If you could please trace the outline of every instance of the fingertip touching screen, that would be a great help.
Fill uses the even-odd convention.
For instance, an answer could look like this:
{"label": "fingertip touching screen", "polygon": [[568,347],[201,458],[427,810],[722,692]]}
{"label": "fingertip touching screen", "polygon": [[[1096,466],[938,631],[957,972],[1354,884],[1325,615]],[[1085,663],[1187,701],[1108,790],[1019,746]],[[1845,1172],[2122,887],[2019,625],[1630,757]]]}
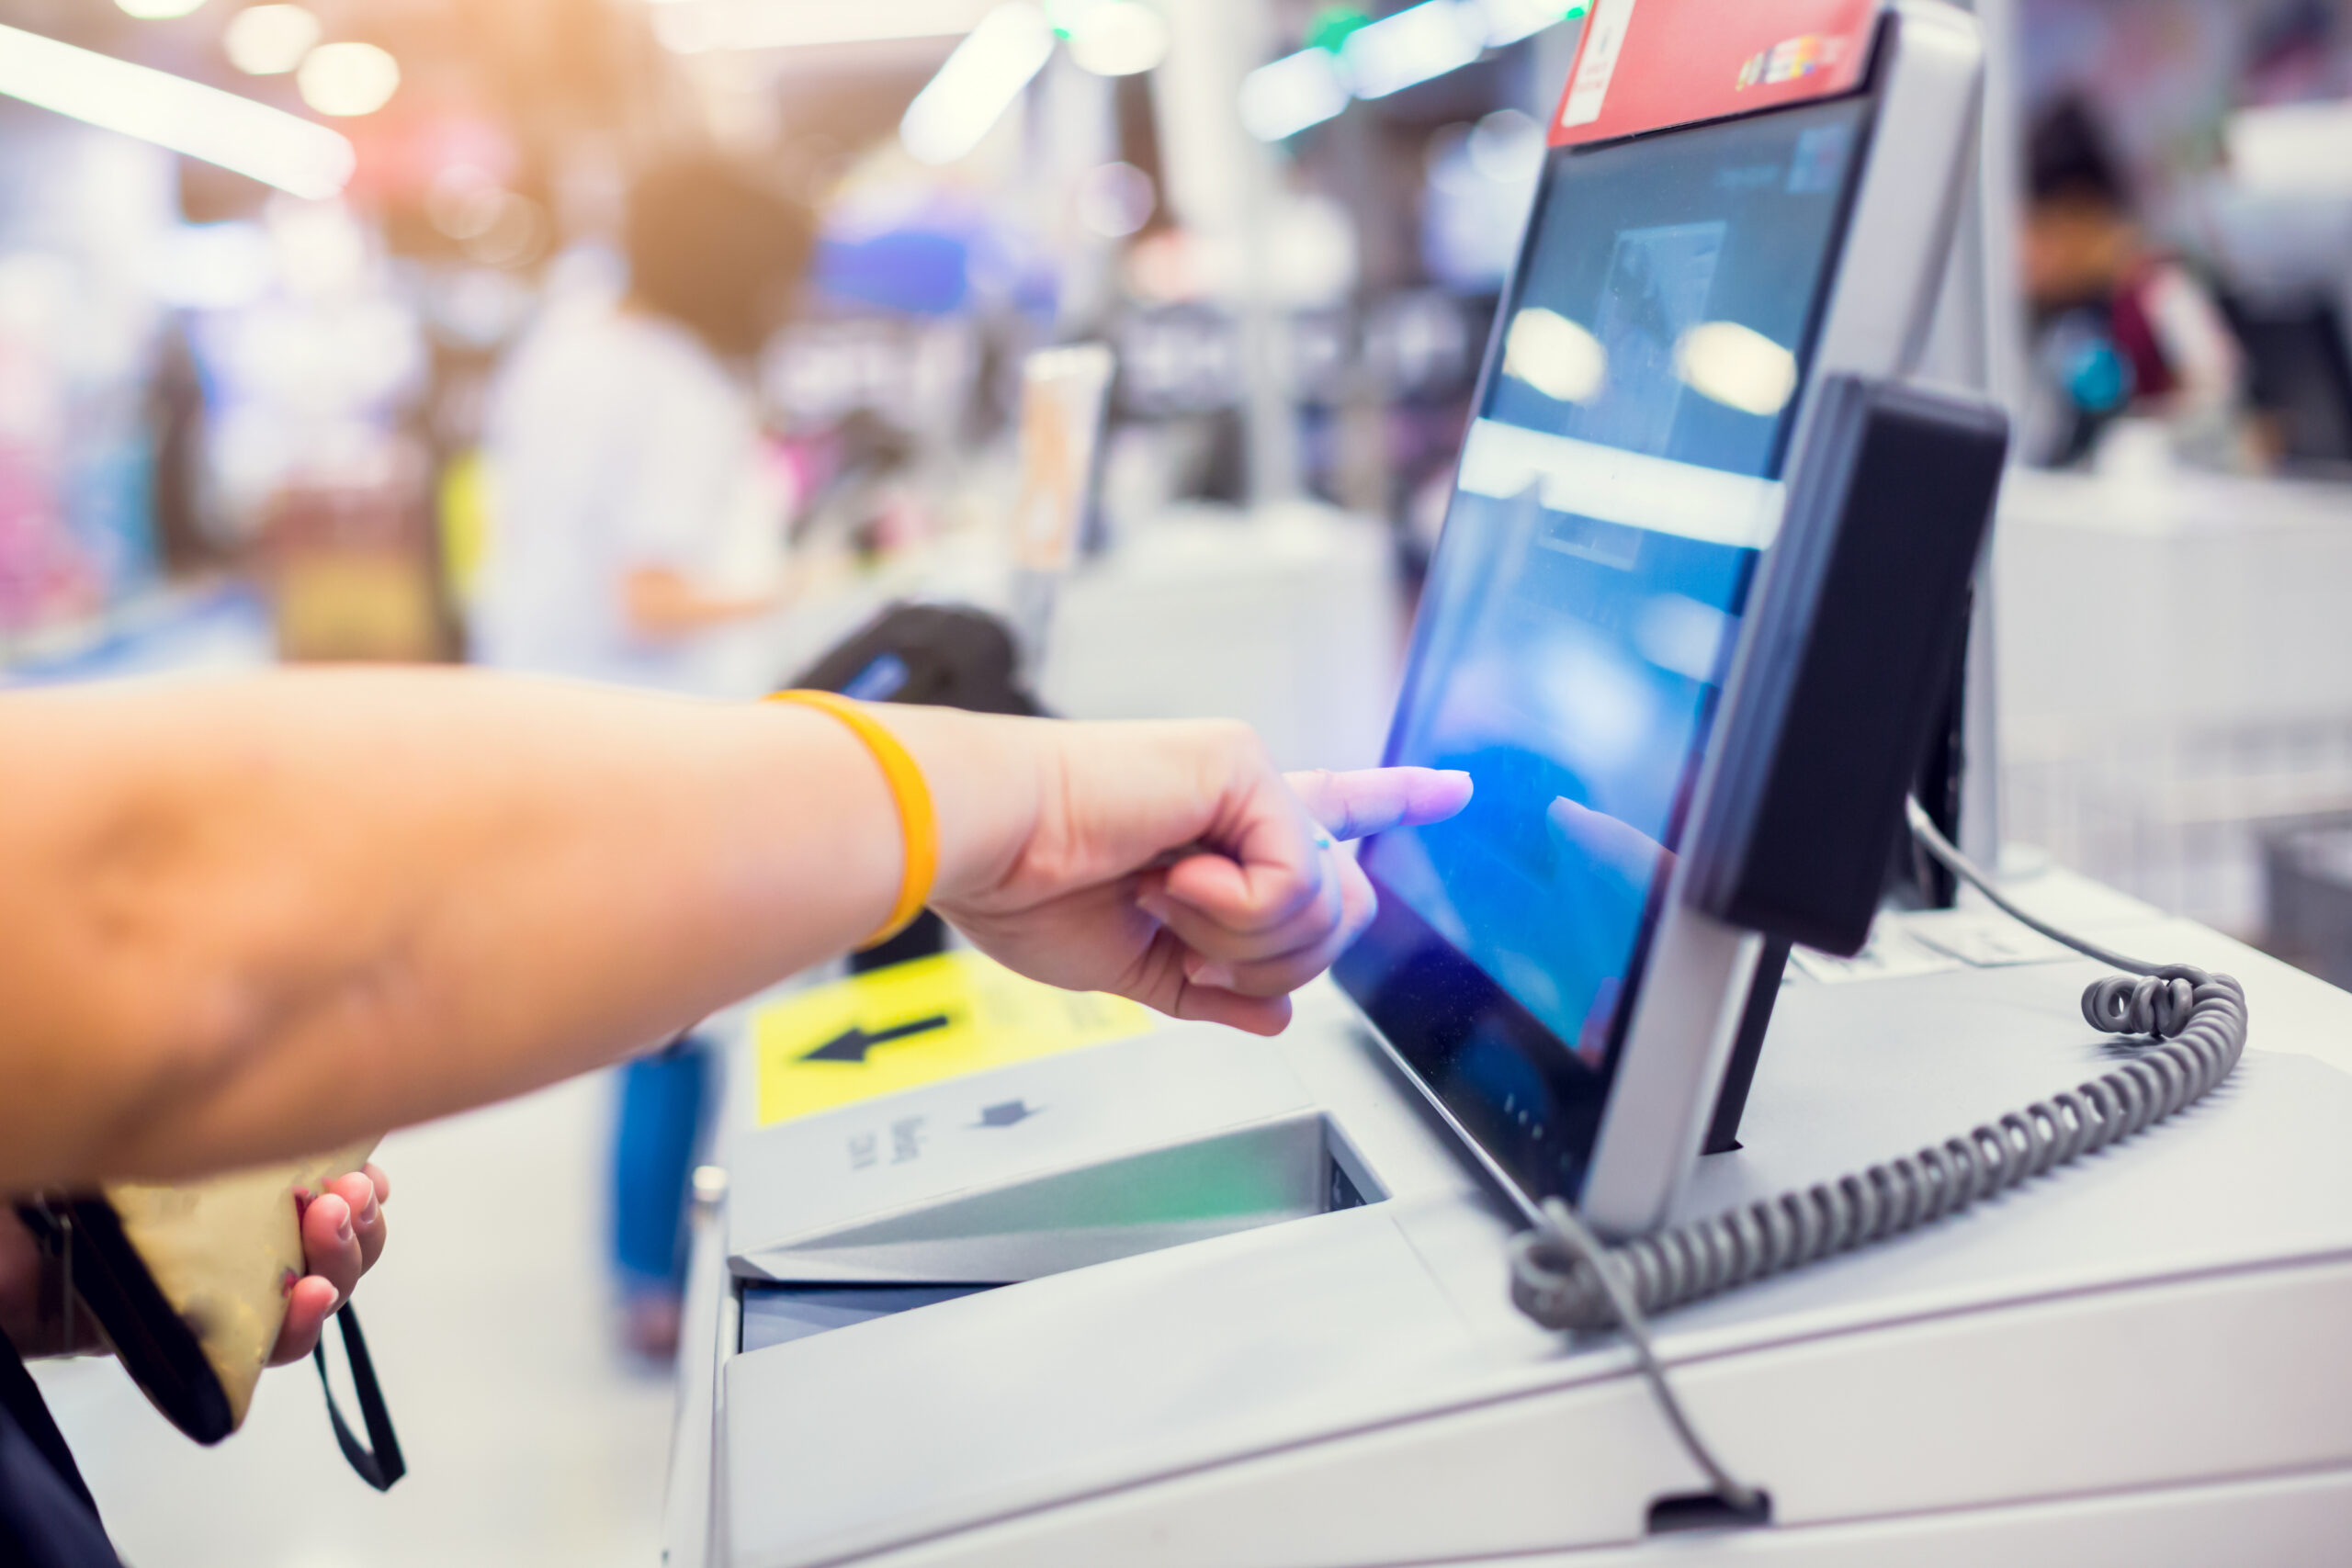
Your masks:
{"label": "fingertip touching screen", "polygon": [[1872,106],[1860,95],[1614,143],[1552,151],[1463,454],[1445,530],[1430,567],[1387,760],[1469,772],[1476,795],[1453,821],[1380,836],[1363,852],[1384,906],[1372,931],[1340,963],[1340,977],[1408,1068],[1523,1196],[1577,1195],[1598,1128],[1756,566],[1781,518],[1782,459],[1849,210]]}

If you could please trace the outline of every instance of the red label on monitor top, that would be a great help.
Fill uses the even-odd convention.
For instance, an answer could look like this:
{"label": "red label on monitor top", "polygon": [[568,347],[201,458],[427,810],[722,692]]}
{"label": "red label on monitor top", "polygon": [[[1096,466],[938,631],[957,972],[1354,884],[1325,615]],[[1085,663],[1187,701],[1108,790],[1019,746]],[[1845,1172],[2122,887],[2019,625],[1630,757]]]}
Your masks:
{"label": "red label on monitor top", "polygon": [[1842,94],[1859,85],[1867,70],[1873,27],[1883,0],[1598,0],[1591,11],[1550,138],[1553,146],[1597,141]]}

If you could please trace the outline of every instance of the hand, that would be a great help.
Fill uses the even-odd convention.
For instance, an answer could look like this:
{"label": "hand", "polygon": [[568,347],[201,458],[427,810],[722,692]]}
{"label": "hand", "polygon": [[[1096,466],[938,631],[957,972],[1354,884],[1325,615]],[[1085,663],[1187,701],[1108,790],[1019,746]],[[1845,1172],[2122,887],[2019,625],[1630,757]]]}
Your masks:
{"label": "hand", "polygon": [[[389,1198],[390,1181],[372,1162],[361,1171],[336,1179],[321,1193],[302,1202],[300,1221],[307,1274],[288,1283],[288,1312],[269,1364],[282,1365],[310,1355],[328,1317],[348,1299],[351,1289],[381,1254],[388,1232],[380,1203]],[[70,1340],[56,1312],[58,1289],[51,1264],[10,1207],[0,1207],[0,1327],[25,1358],[93,1353],[104,1348],[95,1320],[85,1312],[74,1312]]]}
{"label": "hand", "polygon": [[984,951],[1023,973],[1070,989],[1114,991],[1178,1018],[1213,1021],[1266,1035],[1281,1032],[1292,1015],[1287,994],[1322,972],[1370,922],[1376,901],[1364,874],[1334,841],[1449,818],[1472,793],[1468,774],[1412,768],[1279,775],[1254,734],[1238,724],[1035,725],[1031,737],[1041,749],[1040,806],[1011,855],[974,874],[970,886],[941,887],[933,905]]}
{"label": "hand", "polygon": [[390,1197],[390,1179],[371,1162],[358,1171],[328,1181],[324,1190],[301,1202],[300,1221],[307,1274],[288,1285],[287,1314],[268,1364],[283,1365],[310,1356],[328,1318],[346,1302],[360,1278],[381,1255],[388,1233],[381,1204]]}

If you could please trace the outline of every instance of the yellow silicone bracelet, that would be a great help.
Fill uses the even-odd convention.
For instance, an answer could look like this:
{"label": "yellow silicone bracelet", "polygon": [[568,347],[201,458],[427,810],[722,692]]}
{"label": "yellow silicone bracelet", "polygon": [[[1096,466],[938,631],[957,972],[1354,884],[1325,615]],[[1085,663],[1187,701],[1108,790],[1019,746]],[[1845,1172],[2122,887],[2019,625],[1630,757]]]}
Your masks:
{"label": "yellow silicone bracelet", "polygon": [[904,870],[899,897],[883,926],[861,946],[871,949],[897,936],[916,919],[927,903],[938,870],[939,842],[936,814],[928,784],[917,762],[890,731],[856,703],[831,692],[794,690],[775,694],[766,700],[809,707],[831,715],[851,730],[866,748],[885,775],[899,816],[904,847]]}

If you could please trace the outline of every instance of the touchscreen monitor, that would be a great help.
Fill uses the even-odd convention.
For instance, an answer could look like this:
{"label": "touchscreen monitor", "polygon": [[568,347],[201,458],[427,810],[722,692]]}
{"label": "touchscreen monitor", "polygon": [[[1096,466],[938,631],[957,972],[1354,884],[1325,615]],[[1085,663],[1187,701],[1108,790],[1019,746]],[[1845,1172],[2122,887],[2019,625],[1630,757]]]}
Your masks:
{"label": "touchscreen monitor", "polygon": [[1372,931],[1340,961],[1339,976],[1408,1067],[1523,1198],[1577,1197],[1638,993],[1753,572],[1781,515],[1781,473],[1871,131],[1872,99],[1861,94],[1603,145],[1552,150],[1461,457],[1456,489],[1425,592],[1386,760],[1469,772],[1476,794],[1457,819],[1378,837],[1363,852],[1383,905]]}

